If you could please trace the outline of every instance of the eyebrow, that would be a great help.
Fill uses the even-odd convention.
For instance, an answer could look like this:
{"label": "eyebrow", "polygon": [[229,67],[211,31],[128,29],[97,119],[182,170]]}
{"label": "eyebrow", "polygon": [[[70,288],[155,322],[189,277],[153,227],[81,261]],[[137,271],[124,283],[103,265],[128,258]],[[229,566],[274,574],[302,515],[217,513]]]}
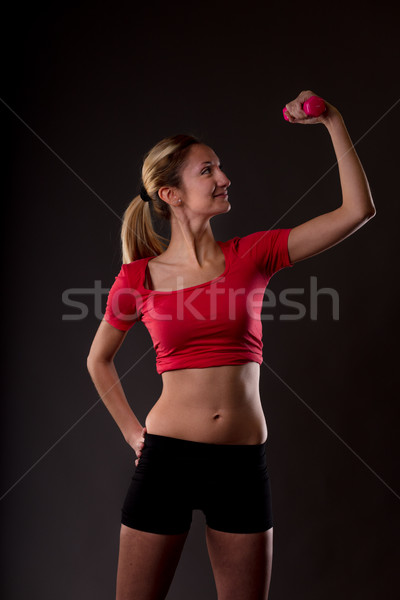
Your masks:
{"label": "eyebrow", "polygon": [[207,164],[213,164],[212,161],[206,161],[202,163],[201,162],[201,166]]}

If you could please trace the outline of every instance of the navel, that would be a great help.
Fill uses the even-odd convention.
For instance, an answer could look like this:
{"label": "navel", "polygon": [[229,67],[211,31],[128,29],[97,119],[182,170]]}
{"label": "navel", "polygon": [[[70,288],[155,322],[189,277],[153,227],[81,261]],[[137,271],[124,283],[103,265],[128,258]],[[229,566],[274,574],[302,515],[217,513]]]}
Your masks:
{"label": "navel", "polygon": [[220,418],[220,414],[216,413],[218,414],[216,414],[213,416],[213,420],[218,420]]}

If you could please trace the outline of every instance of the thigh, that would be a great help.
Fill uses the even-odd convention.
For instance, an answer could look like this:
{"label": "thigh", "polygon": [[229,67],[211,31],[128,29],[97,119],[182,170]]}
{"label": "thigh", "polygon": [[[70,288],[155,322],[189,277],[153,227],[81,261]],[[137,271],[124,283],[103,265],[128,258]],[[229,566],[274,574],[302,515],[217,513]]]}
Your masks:
{"label": "thigh", "polygon": [[136,530],[121,524],[116,593],[116,600],[162,600],[166,597],[176,569],[188,532],[174,535],[163,535]]}
{"label": "thigh", "polygon": [[267,600],[271,576],[273,549],[273,527],[264,532],[252,533],[229,533],[215,530],[207,526],[206,531],[206,541],[214,576],[219,600]]}

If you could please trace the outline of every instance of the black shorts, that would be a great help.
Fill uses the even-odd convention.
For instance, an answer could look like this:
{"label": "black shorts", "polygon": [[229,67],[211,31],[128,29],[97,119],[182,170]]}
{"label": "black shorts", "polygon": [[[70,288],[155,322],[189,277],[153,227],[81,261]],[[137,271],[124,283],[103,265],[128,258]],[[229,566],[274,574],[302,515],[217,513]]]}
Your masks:
{"label": "black shorts", "polygon": [[193,509],[200,509],[204,513],[207,525],[216,530],[235,533],[250,533],[266,531],[273,526],[271,490],[266,461],[266,442],[255,445],[226,445],[197,442],[146,433],[144,448],[134,472],[122,509],[121,523],[131,528],[159,534],[178,534],[190,530]]}

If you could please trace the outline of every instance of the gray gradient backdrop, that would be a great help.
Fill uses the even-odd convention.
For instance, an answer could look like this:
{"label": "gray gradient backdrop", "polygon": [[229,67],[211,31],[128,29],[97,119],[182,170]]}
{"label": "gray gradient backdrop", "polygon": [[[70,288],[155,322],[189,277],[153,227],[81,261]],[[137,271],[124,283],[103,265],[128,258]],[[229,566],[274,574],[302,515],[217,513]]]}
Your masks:
{"label": "gray gradient backdrop", "polygon": [[[3,307],[2,448],[2,597],[9,599],[112,600],[118,554],[120,508],[134,468],[134,456],[98,396],[86,368],[86,357],[104,310],[107,293],[120,267],[119,231],[121,214],[137,190],[142,156],[158,139],[181,131],[199,135],[217,152],[232,183],[230,191],[231,212],[211,220],[218,241],[272,227],[291,227],[340,206],[341,198],[337,164],[328,132],[323,125],[289,125],[282,117],[282,107],[306,88],[322,96],[341,111],[371,185],[378,215],[366,226],[334,248],[274,275],[268,288],[277,295],[288,287],[305,289],[292,300],[303,301],[307,312],[301,320],[283,320],[284,306],[263,310],[273,318],[264,322],[264,363],[261,368],[261,396],[269,430],[267,449],[275,520],[271,600],[395,599],[399,561],[400,489],[398,474],[398,282],[397,255],[399,214],[398,151],[400,105],[398,30],[389,5],[352,4],[315,6],[254,2],[239,6],[201,1],[190,3],[144,3],[37,5],[26,11],[3,13],[1,111],[4,159]],[[142,423],[161,390],[151,339],[143,324],[136,324],[115,360],[131,406]],[[216,599],[216,593],[205,543],[203,514],[195,511],[192,528],[167,599]],[[333,320],[330,297],[319,296],[317,320],[310,317],[310,278],[315,277],[319,288],[334,287],[340,298],[339,320]],[[87,316],[63,302],[63,293],[70,288],[83,288],[73,299],[87,305]],[[90,292],[96,285],[104,290],[101,297]]]}

